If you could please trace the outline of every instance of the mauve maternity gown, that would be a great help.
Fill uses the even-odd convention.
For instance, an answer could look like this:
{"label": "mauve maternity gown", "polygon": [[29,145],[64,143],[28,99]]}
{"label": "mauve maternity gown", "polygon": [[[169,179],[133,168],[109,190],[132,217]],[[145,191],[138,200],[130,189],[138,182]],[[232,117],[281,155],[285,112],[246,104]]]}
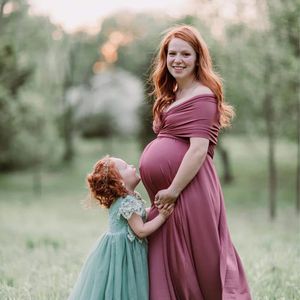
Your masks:
{"label": "mauve maternity gown", "polygon": [[[208,154],[203,164],[197,174],[182,192],[177,200],[174,212],[169,218],[166,223],[149,237],[148,251],[150,286],[150,300],[157,300],[232,300],[247,300],[251,299],[244,271],[239,257],[231,241],[227,225],[223,196],[218,177],[213,162],[214,149],[217,142],[219,128],[217,102],[215,96],[206,94],[193,97],[163,113],[161,126],[158,131],[158,137],[145,148],[140,161],[140,171],[142,180],[153,204],[154,196],[158,191],[169,187],[189,146],[189,137],[201,137],[209,140]],[[148,219],[153,219],[159,212],[152,206]]]}

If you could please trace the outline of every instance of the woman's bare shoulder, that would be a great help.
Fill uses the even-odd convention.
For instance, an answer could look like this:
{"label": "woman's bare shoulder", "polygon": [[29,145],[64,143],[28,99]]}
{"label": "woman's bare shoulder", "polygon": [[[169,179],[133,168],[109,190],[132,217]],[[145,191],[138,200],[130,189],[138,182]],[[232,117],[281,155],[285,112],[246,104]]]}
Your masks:
{"label": "woman's bare shoulder", "polygon": [[199,84],[195,89],[193,94],[197,95],[208,94],[212,94],[212,95],[214,94],[210,88],[201,84]]}

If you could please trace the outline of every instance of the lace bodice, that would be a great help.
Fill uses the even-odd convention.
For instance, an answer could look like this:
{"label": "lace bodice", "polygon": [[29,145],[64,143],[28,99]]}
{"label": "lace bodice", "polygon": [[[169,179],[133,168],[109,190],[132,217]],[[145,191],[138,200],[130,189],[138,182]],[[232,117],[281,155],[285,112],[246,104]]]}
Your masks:
{"label": "lace bodice", "polygon": [[141,216],[144,222],[146,221],[146,215],[145,204],[144,200],[140,197],[138,193],[136,193],[135,196],[128,195],[125,197],[120,197],[113,203],[109,209],[109,233],[112,234],[126,233],[127,237],[130,241],[134,241],[136,238],[140,242],[142,242],[146,239],[139,239],[134,233],[130,227],[127,220],[131,217],[133,213],[135,213]]}

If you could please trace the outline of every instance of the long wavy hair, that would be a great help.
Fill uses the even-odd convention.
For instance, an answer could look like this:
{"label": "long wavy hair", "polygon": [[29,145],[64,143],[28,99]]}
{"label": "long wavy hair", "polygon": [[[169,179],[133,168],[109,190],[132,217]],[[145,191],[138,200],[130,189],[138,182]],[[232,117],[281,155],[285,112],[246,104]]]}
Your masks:
{"label": "long wavy hair", "polygon": [[159,122],[161,116],[161,112],[175,100],[175,95],[177,88],[177,83],[174,77],[169,72],[167,66],[167,56],[169,43],[174,38],[182,39],[191,45],[196,53],[196,61],[194,75],[196,80],[201,81],[201,83],[211,89],[218,101],[218,108],[220,115],[220,123],[221,127],[228,127],[234,114],[233,107],[225,103],[221,78],[213,71],[212,62],[207,45],[199,33],[194,27],[185,25],[169,28],[161,42],[159,50],[154,62],[150,79],[153,86],[152,96],[153,94],[156,99],[152,110],[154,123]]}
{"label": "long wavy hair", "polygon": [[87,175],[87,183],[92,197],[99,202],[100,205],[109,208],[114,201],[119,197],[127,196],[128,190],[126,189],[121,176],[117,168],[114,163],[109,156],[106,156],[101,159],[95,164],[92,172]]}

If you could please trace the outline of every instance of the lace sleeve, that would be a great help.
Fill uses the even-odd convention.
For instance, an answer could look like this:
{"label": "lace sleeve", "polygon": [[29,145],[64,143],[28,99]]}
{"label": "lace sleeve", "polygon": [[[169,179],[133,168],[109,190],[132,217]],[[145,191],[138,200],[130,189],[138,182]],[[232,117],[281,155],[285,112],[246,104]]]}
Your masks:
{"label": "lace sleeve", "polygon": [[122,202],[119,209],[119,216],[123,215],[122,216],[127,220],[131,217],[134,212],[142,217],[143,217],[145,209],[142,201],[137,200],[136,198],[131,196],[127,196]]}

